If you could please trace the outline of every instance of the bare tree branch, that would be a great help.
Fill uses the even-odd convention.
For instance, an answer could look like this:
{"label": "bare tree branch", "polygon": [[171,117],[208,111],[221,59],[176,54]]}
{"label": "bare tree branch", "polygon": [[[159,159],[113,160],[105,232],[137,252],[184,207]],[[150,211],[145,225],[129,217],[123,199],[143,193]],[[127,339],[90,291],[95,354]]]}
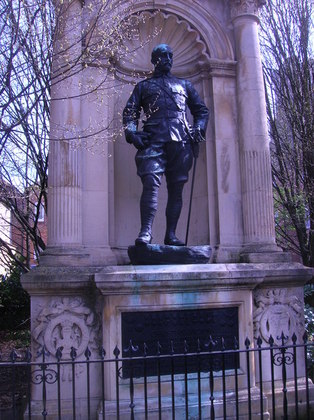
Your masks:
{"label": "bare tree branch", "polygon": [[313,80],[314,61],[311,46],[311,36],[313,38],[313,2],[309,0],[292,0],[288,1],[274,0],[268,0],[262,12],[261,19],[261,43],[263,58],[263,66],[266,88],[266,98],[272,159],[273,184],[275,200],[276,228],[279,243],[286,249],[290,249],[301,256],[304,264],[314,266],[314,130],[313,119],[314,111]]}
{"label": "bare tree branch", "polygon": [[2,0],[0,4],[0,202],[11,211],[14,221],[11,227],[19,232],[22,243],[13,245],[12,251],[7,241],[0,242],[0,253],[5,261],[14,261],[26,271],[30,268],[31,256],[33,252],[38,256],[45,247],[45,241],[39,228],[39,221],[42,205],[47,215],[48,141],[66,140],[73,147],[85,147],[90,150],[101,141],[112,141],[122,130],[122,126],[113,122],[91,125],[87,128],[76,127],[72,134],[68,127],[58,127],[61,138],[52,138],[50,131],[50,123],[51,89],[68,80],[72,80],[88,67],[99,68],[97,80],[92,80],[75,93],[66,90],[53,100],[61,101],[94,93],[104,96],[109,95],[108,73],[114,74],[117,61],[129,54],[133,54],[127,41],[137,36],[137,27],[142,18],[140,14],[133,12],[133,5],[136,1],[127,2],[120,0]]}

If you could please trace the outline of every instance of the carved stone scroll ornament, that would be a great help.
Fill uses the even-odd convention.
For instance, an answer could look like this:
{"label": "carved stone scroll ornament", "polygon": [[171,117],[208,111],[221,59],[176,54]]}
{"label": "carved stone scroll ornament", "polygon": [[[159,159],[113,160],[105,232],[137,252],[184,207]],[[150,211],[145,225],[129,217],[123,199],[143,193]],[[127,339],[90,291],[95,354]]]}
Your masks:
{"label": "carved stone scroll ornament", "polygon": [[254,336],[256,340],[260,336],[267,344],[271,335],[274,340],[275,344],[280,344],[281,340],[280,337],[282,333],[290,340],[294,333],[299,337],[303,335],[304,328],[303,307],[301,299],[284,289],[276,289],[272,290],[261,290],[256,293],[254,299]]}
{"label": "carved stone scroll ornament", "polygon": [[245,14],[255,14],[255,16],[258,12],[259,8],[266,4],[266,0],[228,0],[230,1],[231,13],[232,18]]}
{"label": "carved stone scroll ornament", "polygon": [[70,355],[72,347],[76,350],[77,357],[83,354],[88,346],[91,348],[96,345],[97,338],[99,331],[99,325],[98,318],[91,309],[86,306],[81,298],[64,298],[53,301],[48,307],[44,307],[38,315],[36,320],[38,323],[37,327],[33,330],[33,337],[40,346],[45,346],[51,355],[55,355],[58,348],[62,346],[62,360],[71,359]]}

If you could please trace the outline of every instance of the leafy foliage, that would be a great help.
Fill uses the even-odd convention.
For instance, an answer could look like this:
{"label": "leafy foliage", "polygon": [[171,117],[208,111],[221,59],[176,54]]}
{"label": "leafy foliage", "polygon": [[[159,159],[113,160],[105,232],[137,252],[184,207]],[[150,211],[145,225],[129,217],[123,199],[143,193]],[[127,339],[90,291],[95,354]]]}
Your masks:
{"label": "leafy foliage", "polygon": [[30,313],[30,298],[27,292],[22,288],[20,280],[21,270],[17,265],[11,267],[10,272],[5,278],[4,275],[0,281],[0,330],[25,330],[25,328],[29,327]]}
{"label": "leafy foliage", "polygon": [[[314,284],[309,284],[305,286],[304,291],[305,304],[304,308],[305,326],[306,331],[308,336],[308,340],[312,342],[314,341]],[[309,375],[313,381],[314,379],[314,347],[309,347],[307,356],[308,360]]]}
{"label": "leafy foliage", "polygon": [[[307,284],[304,288],[304,292],[305,312],[304,310],[305,318],[305,326],[308,336],[309,340],[314,341],[314,284]],[[313,361],[314,363],[314,358]]]}

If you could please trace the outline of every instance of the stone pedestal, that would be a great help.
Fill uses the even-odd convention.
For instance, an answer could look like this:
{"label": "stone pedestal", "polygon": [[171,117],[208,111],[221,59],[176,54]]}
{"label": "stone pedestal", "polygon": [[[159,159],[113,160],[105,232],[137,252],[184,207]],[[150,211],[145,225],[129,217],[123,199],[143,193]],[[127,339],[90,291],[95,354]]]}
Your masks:
{"label": "stone pedestal", "polygon": [[[31,296],[31,352],[37,365],[33,368],[32,376],[31,413],[34,420],[43,418],[43,386],[42,377],[44,373],[39,366],[43,359],[48,369],[45,393],[46,403],[47,419],[58,419],[58,382],[60,386],[62,419],[69,420],[73,418],[73,409],[72,394],[73,390],[72,369],[70,362],[72,358],[72,348],[76,350],[75,379],[75,395],[77,418],[82,420],[87,418],[87,390],[86,365],[80,365],[79,360],[86,360],[85,353],[88,347],[91,353],[90,358],[95,359],[99,357],[99,349],[102,343],[102,322],[101,318],[102,304],[99,300],[99,294],[94,286],[93,279],[96,269],[90,270],[87,266],[83,269],[71,267],[64,268],[39,266],[27,275],[23,276],[22,283]],[[96,365],[90,364],[91,379],[90,388],[90,406],[92,412],[96,412],[101,396],[101,372]],[[60,366],[59,372],[55,363],[57,359],[56,354],[58,348],[62,348],[62,359],[67,363]],[[59,381],[54,380],[59,374]],[[43,346],[45,350],[43,355]]]}
{"label": "stone pedestal", "polygon": [[[312,270],[297,264],[278,263],[274,264],[223,264],[140,266],[110,266],[102,268],[67,268],[39,267],[23,277],[22,284],[31,295],[32,309],[32,351],[34,355],[43,344],[50,353],[45,359],[51,363],[57,360],[54,355],[58,347],[63,346],[63,359],[71,361],[71,347],[76,349],[78,361],[86,359],[84,354],[87,348],[91,351],[90,359],[99,359],[99,347],[103,344],[108,358],[114,358],[113,351],[117,345],[122,350],[122,313],[130,313],[196,310],[210,308],[236,308],[238,315],[238,333],[239,345],[243,350],[246,337],[254,344],[259,336],[262,340],[262,346],[268,346],[271,334],[277,342],[282,331],[289,339],[294,332],[301,343],[304,330],[303,303],[303,285],[312,275]],[[102,404],[101,384],[104,379],[104,395],[107,413],[113,420],[116,401],[116,384],[114,364],[104,364],[104,378],[98,365],[91,365],[90,392],[91,409],[94,417],[97,411],[100,416]],[[78,364],[76,371],[76,405],[79,419],[86,418],[87,397],[85,369]],[[71,413],[72,380],[69,365],[62,373],[61,380],[63,413]],[[253,406],[256,399],[256,414],[260,413],[258,406],[260,381],[257,356],[250,358],[250,386]],[[263,392],[265,416],[271,411],[270,390],[270,369],[269,354],[263,356]],[[239,394],[244,401],[248,391],[247,363],[244,352],[240,357],[238,371]],[[129,418],[129,379],[119,379],[121,418]],[[42,407],[42,385],[33,385],[32,396],[32,413],[40,418]],[[56,385],[47,386],[47,412],[55,418],[57,407]],[[135,387],[135,406],[140,419],[143,414],[143,379],[138,378]],[[172,395],[167,377],[161,377],[163,401],[167,419],[167,401]],[[299,397],[304,391],[304,360],[301,352],[297,365],[299,380]],[[153,416],[157,383],[157,378],[151,377],[148,382]],[[218,400],[221,389],[221,377],[215,379],[215,396],[217,415],[223,409]],[[274,371],[275,386],[281,393],[281,367]],[[190,374],[191,408],[193,412],[193,392],[195,380]],[[232,389],[234,381],[232,375],[226,377],[227,390]],[[287,382],[293,378],[293,367],[287,367]],[[234,392],[229,394],[231,411],[234,403]],[[184,379],[175,386],[181,388],[184,397]],[[206,403],[209,391],[207,385],[203,390]],[[185,410],[178,399],[178,410]],[[148,334],[147,340],[155,339]],[[294,395],[290,387],[290,397]],[[42,354],[36,360],[41,361]]]}

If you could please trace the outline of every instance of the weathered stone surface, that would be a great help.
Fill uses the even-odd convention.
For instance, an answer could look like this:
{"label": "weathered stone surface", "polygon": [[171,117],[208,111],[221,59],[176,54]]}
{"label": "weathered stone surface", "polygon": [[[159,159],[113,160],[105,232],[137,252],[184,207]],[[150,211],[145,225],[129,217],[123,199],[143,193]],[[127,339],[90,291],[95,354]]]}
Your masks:
{"label": "weathered stone surface", "polygon": [[194,246],[190,247],[184,246],[173,246],[153,244],[129,246],[128,253],[131,263],[135,265],[150,265],[173,264],[206,264],[209,262],[212,251],[210,246]]}

